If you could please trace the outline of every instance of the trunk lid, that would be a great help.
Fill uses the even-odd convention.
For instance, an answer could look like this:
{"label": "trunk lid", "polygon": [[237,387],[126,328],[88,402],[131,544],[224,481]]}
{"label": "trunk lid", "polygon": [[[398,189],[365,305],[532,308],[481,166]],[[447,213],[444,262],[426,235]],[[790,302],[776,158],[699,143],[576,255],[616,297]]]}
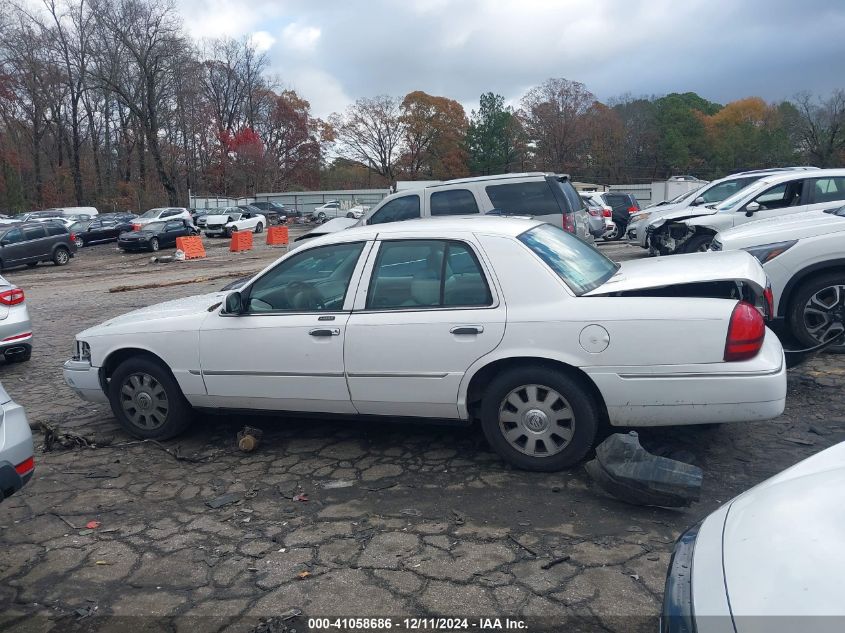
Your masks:
{"label": "trunk lid", "polygon": [[754,257],[743,251],[726,251],[685,254],[666,257],[644,259],[622,262],[618,271],[602,285],[587,293],[583,296],[596,296],[671,288],[678,294],[678,286],[693,286],[718,282],[734,282],[750,286],[756,295],[762,295],[767,285],[767,276],[759,262]]}

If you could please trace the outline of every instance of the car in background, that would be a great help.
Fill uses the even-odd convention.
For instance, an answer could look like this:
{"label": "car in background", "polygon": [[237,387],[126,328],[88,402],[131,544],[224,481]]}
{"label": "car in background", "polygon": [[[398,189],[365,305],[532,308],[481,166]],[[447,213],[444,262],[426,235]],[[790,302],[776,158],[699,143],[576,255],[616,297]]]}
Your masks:
{"label": "car in background", "polygon": [[341,202],[337,200],[332,200],[314,208],[309,217],[313,221],[319,223],[325,222],[328,219],[346,216],[341,208]]}
{"label": "car in background", "polygon": [[660,628],[661,633],[730,632],[791,633],[796,632],[829,633],[842,630],[845,619],[845,603],[842,599],[842,587],[845,582],[845,551],[839,547],[845,523],[845,443],[839,443],[766,480],[731,500],[681,535],[675,544],[666,578]]}
{"label": "car in background", "polygon": [[712,251],[743,250],[755,256],[762,264],[771,282],[775,315],[802,344],[809,347],[838,338],[840,342],[830,345],[827,350],[845,354],[845,249],[845,206],[836,208],[780,217],[754,222],[718,233],[710,245]]}
{"label": "car in background", "polygon": [[252,211],[244,211],[244,207],[235,207],[236,211],[230,212],[224,215],[212,215],[206,216],[205,229],[205,235],[210,237],[217,236],[231,237],[234,232],[248,230],[258,234],[262,233],[264,229],[268,224],[267,220],[262,214]]}
{"label": "car in background", "polygon": [[23,487],[32,478],[35,469],[34,456],[34,446],[30,426],[23,408],[13,401],[0,383],[0,502],[8,498]]}
{"label": "car in background", "polygon": [[812,169],[808,170],[791,170],[767,175],[716,205],[706,205],[702,207],[680,209],[670,212],[655,220],[649,219],[647,227],[649,244],[660,255],[706,251],[715,235],[719,232],[739,225],[770,218],[838,207],[845,203],[845,169]]}
{"label": "car in background", "polygon": [[21,362],[29,360],[31,356],[31,344],[33,336],[33,331],[25,299],[25,293],[22,289],[0,276],[0,355],[8,362]]}
{"label": "car in background", "polygon": [[193,236],[200,234],[198,230],[191,221],[182,217],[149,223],[136,230],[120,234],[117,244],[119,248],[125,251],[136,251],[143,250],[155,252],[162,248],[175,247],[177,238]]}
{"label": "car in background", "polygon": [[357,205],[351,207],[346,210],[345,217],[351,219],[359,219],[363,217],[370,208],[369,206]]}
{"label": "car in background", "polygon": [[64,223],[53,221],[49,222],[27,222],[0,227],[0,270],[23,265],[34,267],[40,262],[52,261],[56,266],[66,265],[78,250],[73,237]]}
{"label": "car in background", "polygon": [[249,204],[253,207],[267,218],[268,222],[273,225],[285,222],[289,214],[288,209],[282,204],[272,201],[256,201]]}
{"label": "car in background", "polygon": [[79,248],[93,244],[116,241],[121,233],[132,231],[134,220],[120,220],[109,217],[99,216],[95,219],[73,223],[70,227],[70,231],[73,235],[75,244]]}
{"label": "car in background", "polygon": [[616,232],[616,227],[612,217],[612,209],[603,199],[600,192],[581,192],[580,195],[582,199],[587,206],[587,209],[591,216],[597,216],[602,218],[602,233],[596,234],[592,229],[592,221],[591,224],[591,232],[595,237],[599,237],[606,241],[614,239]]}
{"label": "car in background", "polygon": [[62,207],[47,210],[57,212],[61,215],[66,216],[84,216],[93,217],[99,215],[98,210],[94,207]]}
{"label": "car in background", "polygon": [[648,207],[633,215],[627,233],[628,241],[636,244],[643,248],[649,248],[647,227],[661,218],[680,209],[717,204],[732,196],[765,176],[793,171],[805,171],[818,168],[812,167],[786,167],[738,172],[721,179],[713,181],[696,190],[682,194],[666,204]]}
{"label": "car in background", "polygon": [[146,224],[162,220],[177,219],[181,218],[193,223],[192,217],[186,208],[165,207],[167,208],[154,208],[147,211],[143,214],[134,219],[134,223],[136,227],[140,227]]}
{"label": "car in background", "polygon": [[[580,462],[597,440],[600,425],[645,426],[760,420],[781,415],[787,394],[783,347],[764,324],[766,277],[758,261],[744,252],[694,254],[677,261],[647,259],[616,264],[574,235],[536,219],[477,216],[473,218],[441,218],[358,227],[305,242],[228,294],[217,292],[141,309],[85,330],[77,336],[74,357],[65,364],[65,382],[85,400],[110,403],[115,416],[131,435],[153,439],[173,438],[188,427],[192,407],[449,419],[459,424],[478,418],[490,445],[508,462],[529,470],[554,471]],[[661,341],[660,345],[642,345],[643,340]]]}
{"label": "car in background", "polygon": [[634,195],[629,193],[615,192],[606,192],[599,194],[605,203],[611,208],[612,218],[615,229],[607,238],[614,241],[621,239],[625,235],[632,216],[640,211],[640,204]]}

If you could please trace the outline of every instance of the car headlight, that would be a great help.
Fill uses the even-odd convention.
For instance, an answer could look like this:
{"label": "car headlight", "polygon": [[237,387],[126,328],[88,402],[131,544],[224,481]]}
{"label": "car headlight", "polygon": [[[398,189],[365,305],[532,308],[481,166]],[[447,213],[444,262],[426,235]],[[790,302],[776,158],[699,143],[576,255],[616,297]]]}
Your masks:
{"label": "car headlight", "polygon": [[647,219],[651,216],[651,212],[647,212],[649,213],[644,213],[636,214],[631,217],[631,222],[634,223],[642,221]]}
{"label": "car headlight", "polygon": [[744,250],[759,260],[761,264],[764,264],[780,255],[796,244],[798,240],[791,240],[747,248],[742,250]]}
{"label": "car headlight", "polygon": [[75,345],[73,360],[78,360],[83,361],[87,360],[90,361],[91,357],[90,347],[88,343],[84,341],[76,340]]}

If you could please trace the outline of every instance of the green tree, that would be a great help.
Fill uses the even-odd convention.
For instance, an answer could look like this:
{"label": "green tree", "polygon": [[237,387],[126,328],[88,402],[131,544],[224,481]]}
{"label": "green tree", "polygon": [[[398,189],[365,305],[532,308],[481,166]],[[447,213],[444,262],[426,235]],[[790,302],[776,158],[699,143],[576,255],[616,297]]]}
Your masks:
{"label": "green tree", "polygon": [[673,93],[655,100],[655,122],[659,135],[657,145],[662,175],[669,176],[678,172],[700,171],[708,164],[710,157],[710,149],[707,139],[706,130],[701,115],[714,115],[721,109],[720,105],[706,100],[694,93]]}
{"label": "green tree", "polygon": [[472,111],[467,132],[467,147],[471,172],[478,174],[485,175],[505,173],[522,168],[525,155],[525,147],[524,132],[520,123],[512,108],[504,106],[504,96],[490,92],[481,95],[479,109]]}

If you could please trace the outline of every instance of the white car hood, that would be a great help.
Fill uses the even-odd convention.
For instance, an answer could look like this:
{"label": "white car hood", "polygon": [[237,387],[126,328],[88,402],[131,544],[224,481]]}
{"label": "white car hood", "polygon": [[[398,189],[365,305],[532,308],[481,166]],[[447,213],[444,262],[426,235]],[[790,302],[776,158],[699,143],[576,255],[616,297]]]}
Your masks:
{"label": "white car hood", "polygon": [[[842,597],[842,588],[845,581],[845,549],[841,547],[845,536],[845,443],[840,443],[802,462],[739,496],[732,502],[725,521],[723,536],[725,584],[738,633],[772,630],[770,619],[742,617],[760,615],[819,616],[832,615],[845,616],[845,601]],[[827,630],[818,619],[811,625],[798,627],[791,630]],[[830,621],[831,627],[842,623]]]}
{"label": "white car hood", "polygon": [[594,296],[702,282],[721,281],[740,281],[753,285],[758,293],[765,289],[767,282],[766,274],[757,259],[743,251],[728,251],[726,252],[709,252],[685,254],[668,257],[652,258],[628,261],[621,263],[619,270],[607,281],[597,288],[585,294],[585,296]]}
{"label": "white car hood", "polygon": [[839,232],[845,232],[845,217],[840,216],[822,211],[811,211],[754,221],[719,233],[718,239],[724,248],[734,249],[767,244],[791,240],[807,238]]}
{"label": "white car hood", "polygon": [[696,217],[712,215],[719,213],[716,209],[711,208],[702,205],[692,207],[684,206],[665,212],[661,211],[648,218],[648,225],[656,228],[671,220],[681,220]]}
{"label": "white car hood", "polygon": [[133,331],[144,331],[137,327],[138,323],[151,324],[174,318],[195,315],[202,315],[207,312],[210,307],[223,301],[228,292],[218,291],[217,292],[187,297],[157,304],[129,312],[92,327],[80,333],[79,337],[108,335],[111,330],[115,330],[124,326],[133,326]]}
{"label": "white car hood", "polygon": [[321,224],[308,233],[309,239],[318,236],[329,234],[347,229],[360,224],[362,220],[355,218],[349,218],[343,217],[329,220],[325,223]]}

